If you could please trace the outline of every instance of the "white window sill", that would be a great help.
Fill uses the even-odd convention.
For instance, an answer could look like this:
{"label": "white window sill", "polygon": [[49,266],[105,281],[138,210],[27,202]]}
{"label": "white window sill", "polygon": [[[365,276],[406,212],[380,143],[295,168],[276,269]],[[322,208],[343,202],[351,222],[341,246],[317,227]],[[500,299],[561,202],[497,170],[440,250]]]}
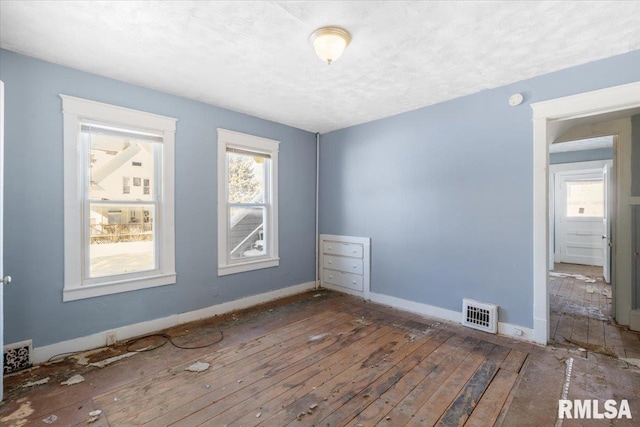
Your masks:
{"label": "white window sill", "polygon": [[63,289],[63,302],[95,297],[143,289],[160,286],[168,285],[176,283],[176,273],[171,273],[132,279],[110,282],[93,285],[84,285],[80,287]]}
{"label": "white window sill", "polygon": [[218,267],[218,276],[222,276],[226,275],[255,270],[266,268],[275,267],[279,266],[279,258],[270,258],[270,259],[255,261],[251,261],[245,262],[226,265],[222,265]]}

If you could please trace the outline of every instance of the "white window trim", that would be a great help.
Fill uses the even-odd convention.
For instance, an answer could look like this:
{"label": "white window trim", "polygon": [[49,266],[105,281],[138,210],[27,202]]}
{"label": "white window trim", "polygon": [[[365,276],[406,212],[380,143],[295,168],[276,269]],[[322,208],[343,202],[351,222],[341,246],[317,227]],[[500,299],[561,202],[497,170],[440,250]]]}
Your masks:
{"label": "white window trim", "polygon": [[[174,164],[176,119],[140,111],[61,94],[63,109],[64,153],[64,279],[63,302],[171,284],[176,283],[175,260],[174,194]],[[82,272],[84,245],[83,241],[82,218],[83,165],[82,152],[79,148],[81,120],[93,120],[121,125],[132,128],[163,132],[163,147],[161,184],[163,189],[158,214],[162,219],[158,232],[161,248],[158,261],[159,268],[145,274],[141,272],[130,275],[106,277],[99,283],[83,284]]]}
{"label": "white window trim", "polygon": [[[218,276],[231,274],[278,266],[279,262],[278,235],[278,153],[279,141],[217,128],[218,141],[217,178],[218,184],[217,188],[218,198]],[[227,242],[228,219],[227,206],[227,177],[226,154],[228,145],[271,154],[271,164],[270,191],[271,197],[266,227],[270,231],[267,240],[267,258],[244,260],[235,260],[231,262],[228,257]]]}

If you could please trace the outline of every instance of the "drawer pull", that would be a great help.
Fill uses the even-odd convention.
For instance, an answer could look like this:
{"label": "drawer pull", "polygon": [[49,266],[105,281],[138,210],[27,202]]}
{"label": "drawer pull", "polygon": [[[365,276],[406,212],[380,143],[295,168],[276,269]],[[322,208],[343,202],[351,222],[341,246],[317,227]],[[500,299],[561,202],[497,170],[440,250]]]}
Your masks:
{"label": "drawer pull", "polygon": [[332,264],[332,261],[328,261],[328,264]]}
{"label": "drawer pull", "polygon": [[333,276],[331,275],[328,277],[331,279],[333,279]]}
{"label": "drawer pull", "polygon": [[352,283],[355,285],[358,283],[354,280]]}
{"label": "drawer pull", "polygon": [[328,247],[329,250],[333,250],[333,247],[331,246]]}
{"label": "drawer pull", "polygon": [[352,268],[356,269],[357,267],[357,265],[353,265]]}

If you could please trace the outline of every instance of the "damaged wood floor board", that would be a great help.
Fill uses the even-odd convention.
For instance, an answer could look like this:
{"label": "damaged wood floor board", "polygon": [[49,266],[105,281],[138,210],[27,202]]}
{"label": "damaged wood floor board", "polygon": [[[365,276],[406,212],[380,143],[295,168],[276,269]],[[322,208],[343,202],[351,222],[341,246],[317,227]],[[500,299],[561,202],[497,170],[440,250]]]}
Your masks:
{"label": "damaged wood floor board", "polygon": [[528,355],[529,354],[516,350],[511,350],[505,359],[500,366],[500,370],[505,370],[514,373],[519,373]]}
{"label": "damaged wood floor board", "polygon": [[[275,425],[275,421],[271,417],[287,405],[300,399],[310,392],[317,394],[322,393],[321,386],[338,375],[342,378],[346,369],[352,364],[364,360],[356,353],[343,355],[348,359],[336,359],[334,363],[330,359],[323,360],[318,373],[310,377],[306,371],[302,371],[290,378],[284,383],[279,384],[265,393],[260,394],[249,407],[241,404],[224,413],[220,417],[209,420],[210,423],[216,422],[216,424],[225,420],[233,425],[256,425],[262,423],[266,425]],[[373,343],[370,347],[371,351],[375,351],[376,346],[380,343]],[[317,402],[311,402],[309,406],[315,403],[319,404],[323,397],[319,397]],[[256,419],[255,413],[261,413],[260,419]],[[291,418],[295,419],[297,413]]]}
{"label": "damaged wood floor board", "polygon": [[[319,322],[318,327],[300,331],[288,340],[283,340],[282,330],[272,336],[281,341],[282,346],[274,343],[272,339],[263,339],[273,344],[261,352],[254,353],[255,347],[251,348],[250,355],[246,357],[241,350],[227,352],[229,358],[222,361],[218,360],[215,354],[199,359],[212,365],[206,372],[195,377],[192,373],[185,372],[184,368],[194,361],[183,363],[170,373],[164,371],[161,375],[166,378],[170,376],[168,380],[155,381],[158,386],[153,388],[153,393],[148,393],[152,385],[148,382],[113,395],[118,398],[136,402],[135,406],[120,409],[118,413],[111,413],[111,394],[103,397],[105,404],[104,409],[109,415],[109,419],[114,422],[127,419],[131,422],[143,423],[146,418],[159,411],[167,411],[213,390],[213,383],[218,388],[227,386],[227,391],[231,392],[234,388],[244,387],[276,371],[292,361],[303,358],[332,344],[332,340],[309,340],[311,334],[338,328],[345,331],[347,335],[355,329],[348,328],[351,317],[337,313],[327,317],[328,323]],[[183,390],[177,395],[165,392],[168,390]],[[148,409],[142,412],[134,410],[142,406]],[[136,412],[135,418],[127,418],[131,412]],[[141,401],[141,395],[146,399]],[[208,383],[211,387],[207,388]]]}
{"label": "damaged wood floor board", "polygon": [[490,427],[494,426],[518,377],[519,374],[500,368],[468,418],[464,425],[466,427]]}
{"label": "damaged wood floor board", "polygon": [[359,392],[330,414],[316,423],[318,425],[343,426],[366,408],[369,403],[373,402],[404,378],[407,375],[445,342],[452,337],[452,333],[445,331],[441,331],[429,337],[411,356],[406,358],[398,363]]}
{"label": "damaged wood floor board", "polygon": [[615,353],[617,357],[626,357],[626,354],[623,341],[622,340],[620,329],[608,322],[603,322],[603,326],[605,334],[604,337],[605,343],[605,347],[611,350]]}
{"label": "damaged wood floor board", "polygon": [[[258,361],[267,361],[288,351],[287,344],[307,342],[309,332],[313,333],[321,330],[326,327],[332,327],[346,321],[347,317],[333,312],[331,316],[316,317],[309,322],[298,322],[290,327],[275,331],[272,335],[252,340],[248,345],[242,344],[219,351],[198,359],[206,363],[210,363],[209,371],[213,372],[219,369],[224,369],[226,373],[235,371],[235,375],[242,375],[242,367]],[[196,360],[183,361],[170,369],[161,372],[124,389],[109,393],[107,396],[98,396],[96,401],[102,405],[104,410],[110,414],[110,419],[115,422],[125,418],[128,412],[137,409],[132,407],[124,408],[113,400],[126,401],[135,400],[138,405],[145,405],[158,395],[180,384],[183,380],[183,376],[175,376]],[[121,410],[116,413],[111,409],[119,406]],[[315,324],[317,328],[309,328]],[[237,356],[242,352],[242,357]],[[143,395],[145,400],[141,400]]]}
{"label": "damaged wood floor board", "polygon": [[[188,351],[165,346],[99,369],[68,363],[38,367],[18,378],[8,376],[8,400],[0,404],[0,426],[41,426],[55,414],[58,418],[52,425],[86,426],[91,409],[105,410],[91,426],[178,425],[217,425],[310,426],[394,426],[412,425],[427,407],[430,411],[423,424],[519,426],[554,426],[568,356],[575,359],[569,399],[628,399],[635,419],[640,401],[640,372],[625,362],[590,351],[583,353],[568,345],[543,347],[501,336],[497,336],[324,290],[318,298],[313,291],[285,302],[275,302],[241,312],[171,329],[174,336],[190,330],[183,340],[196,343],[211,340],[204,329],[215,326],[224,328],[225,340],[208,348]],[[639,336],[625,331],[624,342],[619,328],[604,323],[604,344],[617,343],[628,355],[639,356]],[[211,363],[208,371],[196,373],[182,370],[196,360]],[[21,384],[50,376],[50,383],[23,390]],[[86,381],[72,386],[60,386],[60,382],[80,373]],[[506,355],[490,380],[491,360],[500,352]],[[587,293],[594,307],[606,300],[595,290]],[[89,361],[100,360],[120,353],[111,349]],[[564,427],[591,424],[565,421]],[[624,420],[614,420],[613,425],[634,425]],[[124,408],[128,415],[110,420]],[[555,293],[561,294],[565,285],[559,284]]]}
{"label": "damaged wood floor board", "polygon": [[[454,335],[448,339],[405,375],[377,398],[365,403],[362,409],[352,419],[347,421],[346,425],[352,427],[360,425],[373,425],[385,418],[388,414],[394,416],[394,425],[400,425],[409,420],[412,414],[407,413],[417,400],[429,395],[429,387],[443,381],[447,365],[452,369],[460,363],[478,342],[473,338]],[[394,410],[393,414],[389,413]]]}
{"label": "damaged wood floor board", "polygon": [[559,348],[555,349],[545,348],[536,346],[530,354],[520,373],[513,390],[507,399],[505,406],[498,419],[496,426],[512,427],[510,426],[527,427],[555,426],[558,405],[565,379],[565,361],[570,355],[567,350]]}
{"label": "damaged wood floor board", "polygon": [[[268,426],[273,425],[285,425],[291,421],[295,421],[298,414],[302,413],[306,414],[305,423],[309,423],[311,415],[306,413],[313,405],[317,405],[312,412],[319,412],[322,406],[338,398],[327,390],[330,384],[353,380],[352,373],[356,365],[367,371],[363,366],[375,356],[381,354],[383,350],[391,351],[402,346],[401,340],[395,330],[383,340],[371,343],[367,348],[366,354],[358,352],[344,360],[336,359],[334,363],[322,361],[322,365],[312,367],[297,374],[257,397],[259,407],[253,402],[250,407],[262,412],[262,419],[258,420],[244,416],[243,405],[238,405],[234,409],[208,421],[208,425],[222,425],[226,424],[247,425],[254,425],[261,423]],[[311,376],[304,373],[310,369],[314,372],[319,368],[318,372]]]}
{"label": "damaged wood floor board", "polygon": [[625,329],[620,329],[620,332],[625,351],[626,354],[630,352],[635,353],[640,353],[640,335],[636,333],[629,331]]}
{"label": "damaged wood floor board", "polygon": [[[238,321],[226,322],[224,315],[182,325],[187,329],[193,325],[206,324],[230,328],[223,341],[208,348],[189,350],[181,350],[168,345],[150,352],[139,353],[134,357],[118,362],[108,368],[99,369],[78,365],[72,361],[40,366],[32,371],[37,378],[51,376],[50,382],[30,390],[21,387],[21,383],[30,376],[28,371],[5,379],[5,409],[11,400],[15,400],[28,393],[33,412],[27,419],[38,423],[56,408],[63,408],[73,402],[80,403],[88,396],[95,396],[140,380],[158,372],[184,362],[185,355],[195,358],[235,343],[241,343],[251,337],[305,318],[307,316],[323,312],[334,305],[338,308],[347,303],[348,298],[339,294],[313,299],[313,293],[305,293],[270,303],[266,307],[272,307],[274,312],[261,312],[256,309],[246,320],[238,314]],[[124,352],[122,345],[92,356],[94,362]],[[68,387],[60,386],[60,382],[77,373],[82,374],[87,381]],[[4,409],[0,403],[0,412]]]}
{"label": "damaged wood floor board", "polygon": [[[378,328],[361,326],[362,335],[355,335],[353,340],[344,340],[317,357],[304,359],[291,365],[274,375],[260,380],[248,387],[240,389],[220,400],[215,402],[210,399],[199,399],[188,404],[175,414],[171,414],[171,419],[181,426],[208,425],[218,425],[218,421],[213,421],[213,417],[229,415],[234,419],[245,414],[246,404],[253,408],[260,400],[264,403],[276,398],[291,388],[296,386],[302,382],[306,384],[310,383],[313,377],[325,371],[324,366],[331,367],[329,374],[333,372],[340,372],[356,361],[366,358],[367,352],[372,351],[381,343],[386,343],[393,339],[392,329],[386,326]],[[168,425],[169,418],[159,419],[164,425]]]}
{"label": "damaged wood floor board", "polygon": [[458,394],[455,399],[440,418],[436,425],[442,427],[459,427],[463,425],[474,409],[496,374],[501,364],[505,359],[510,351],[506,348],[501,346],[496,346],[491,351],[463,388]]}
{"label": "damaged wood floor board", "polygon": [[[599,403],[600,414],[604,412],[603,404],[605,400],[612,399],[618,402],[622,399],[627,399],[633,418],[608,420],[588,419],[564,420],[562,427],[599,427],[605,425],[610,425],[618,427],[638,427],[637,414],[640,414],[640,393],[634,385],[640,384],[640,372],[631,370],[620,369],[612,372],[605,368],[607,362],[611,362],[609,357],[594,353],[590,353],[587,359],[579,358],[574,359],[571,382],[568,395],[568,400],[581,399],[596,399]],[[615,390],[609,384],[616,384]]]}
{"label": "damaged wood floor board", "polygon": [[[319,387],[286,407],[264,425],[291,425],[297,423],[296,415],[308,409],[312,404],[318,404],[317,408],[309,414],[304,416],[304,423],[319,424],[320,420],[344,405],[366,388],[390,370],[394,365],[412,357],[420,361],[420,356],[414,353],[423,346],[425,340],[407,340],[404,332],[397,330],[393,341],[384,346],[379,346],[367,356],[365,360],[352,366],[338,376],[334,377]],[[326,421],[322,421],[321,425],[326,425]],[[319,400],[327,396],[327,400]]]}
{"label": "damaged wood floor board", "polygon": [[430,395],[428,399],[422,401],[422,406],[413,408],[414,416],[407,422],[406,426],[419,426],[434,425],[462,390],[474,373],[480,367],[487,357],[497,346],[483,341],[474,349],[439,387]]}
{"label": "damaged wood floor board", "polygon": [[394,425],[404,425],[409,422],[419,409],[429,398],[465,360],[468,356],[486,346],[493,347],[493,345],[470,337],[459,337],[457,346],[453,351],[449,350],[445,354],[431,353],[434,358],[432,366],[427,365],[427,369],[423,372],[416,386],[411,382],[405,382],[401,384],[404,397],[397,403],[390,401],[386,395],[383,403],[395,403],[379,418],[369,425],[383,425],[389,419],[393,420]]}
{"label": "damaged wood floor board", "polygon": [[589,335],[588,343],[594,345],[603,347],[605,346],[604,331],[604,321],[597,319],[592,318],[588,318],[588,331]]}

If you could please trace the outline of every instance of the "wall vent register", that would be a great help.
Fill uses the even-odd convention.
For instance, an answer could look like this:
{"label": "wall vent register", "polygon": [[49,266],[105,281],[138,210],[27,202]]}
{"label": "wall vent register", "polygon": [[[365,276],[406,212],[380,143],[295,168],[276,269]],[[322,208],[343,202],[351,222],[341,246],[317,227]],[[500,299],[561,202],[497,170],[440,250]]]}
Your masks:
{"label": "wall vent register", "polygon": [[498,307],[497,305],[480,302],[470,299],[463,299],[462,324],[469,327],[491,333],[497,333],[498,318]]}
{"label": "wall vent register", "polygon": [[322,286],[328,288],[368,298],[369,292],[370,250],[370,238],[329,235],[320,235],[320,278]]}

